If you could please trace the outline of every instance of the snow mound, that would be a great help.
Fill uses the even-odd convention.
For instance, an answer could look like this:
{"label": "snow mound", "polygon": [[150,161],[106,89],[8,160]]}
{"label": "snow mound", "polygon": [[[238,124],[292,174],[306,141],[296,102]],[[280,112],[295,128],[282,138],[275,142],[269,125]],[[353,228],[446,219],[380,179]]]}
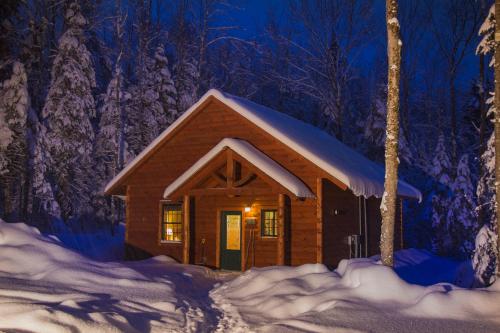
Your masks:
{"label": "snow mound", "polygon": [[484,320],[500,325],[500,287],[499,282],[489,288],[472,290],[460,288],[452,284],[442,283],[426,287],[408,283],[401,279],[394,270],[383,265],[374,258],[342,260],[337,270],[331,272],[322,264],[310,264],[297,267],[272,267],[251,269],[237,278],[218,287],[211,292],[211,297],[218,306],[224,307],[226,312],[234,313],[233,318],[238,316],[251,327],[279,323],[304,328],[304,323],[296,324],[301,318],[314,317],[315,323],[324,321],[321,316],[327,317],[346,308],[359,310],[367,308],[377,312],[389,313],[397,317],[473,320]]}
{"label": "snow mound", "polygon": [[45,237],[37,229],[21,223],[6,223],[0,219],[0,331],[47,332],[166,332],[196,332],[205,319],[197,301],[188,293],[196,294],[196,290],[200,289],[206,293],[213,283],[205,275],[201,268],[177,264],[173,259],[163,256],[136,262],[97,262],[64,248],[62,243],[55,237]]}
{"label": "snow mound", "polygon": [[138,272],[119,264],[103,264],[91,260],[79,254],[64,248],[62,243],[55,237],[45,237],[35,228],[22,223],[6,223],[0,220],[0,246],[2,250],[0,254],[0,275],[30,280],[40,280],[63,283],[70,281],[72,285],[86,286],[96,284],[113,287],[120,281],[131,286],[140,286],[146,278]]}

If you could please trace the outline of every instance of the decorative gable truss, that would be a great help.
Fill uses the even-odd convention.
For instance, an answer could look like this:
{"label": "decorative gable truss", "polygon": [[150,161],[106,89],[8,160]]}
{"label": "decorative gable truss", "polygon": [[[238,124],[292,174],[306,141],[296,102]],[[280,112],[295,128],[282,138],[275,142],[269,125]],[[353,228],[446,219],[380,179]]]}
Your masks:
{"label": "decorative gable truss", "polygon": [[166,188],[163,198],[173,200],[185,195],[195,196],[200,195],[226,195],[230,197],[239,196],[251,196],[278,193],[285,193],[299,198],[316,197],[302,181],[246,141],[226,138],[218,144]]}

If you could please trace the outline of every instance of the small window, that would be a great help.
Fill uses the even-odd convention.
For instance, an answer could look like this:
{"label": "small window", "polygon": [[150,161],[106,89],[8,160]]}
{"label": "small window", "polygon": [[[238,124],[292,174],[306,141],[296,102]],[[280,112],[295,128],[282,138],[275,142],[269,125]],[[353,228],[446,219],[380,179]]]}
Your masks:
{"label": "small window", "polygon": [[163,205],[162,226],[161,241],[169,241],[178,242],[182,241],[182,206],[180,205],[166,204],[168,205]]}
{"label": "small window", "polygon": [[276,210],[262,210],[261,215],[261,235],[265,237],[277,237],[278,235],[277,212]]}

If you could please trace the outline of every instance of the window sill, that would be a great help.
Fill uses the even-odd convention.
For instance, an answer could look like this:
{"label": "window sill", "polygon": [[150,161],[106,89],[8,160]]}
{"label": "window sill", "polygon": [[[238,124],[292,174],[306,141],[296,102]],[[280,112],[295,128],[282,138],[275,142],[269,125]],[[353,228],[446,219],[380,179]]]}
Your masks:
{"label": "window sill", "polygon": [[278,236],[261,236],[261,240],[262,239],[274,240],[278,238]]}
{"label": "window sill", "polygon": [[161,239],[160,244],[182,244],[182,241],[174,241],[162,240]]}

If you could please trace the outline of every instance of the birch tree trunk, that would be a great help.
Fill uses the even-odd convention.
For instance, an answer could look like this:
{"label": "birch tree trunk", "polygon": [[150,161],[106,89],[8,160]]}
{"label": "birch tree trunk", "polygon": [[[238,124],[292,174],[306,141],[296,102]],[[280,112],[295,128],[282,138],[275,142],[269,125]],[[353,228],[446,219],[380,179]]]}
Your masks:
{"label": "birch tree trunk", "polygon": [[[495,204],[497,228],[497,234],[500,234],[500,204],[499,206],[500,198],[500,24],[496,23],[495,26],[495,63],[494,68],[495,90],[495,98],[494,103],[495,107],[494,122],[495,148]],[[500,276],[500,239],[497,239],[497,263],[496,270],[497,276]],[[495,0],[495,16],[496,18],[500,17],[500,0]]]}
{"label": "birch tree trunk", "polygon": [[398,11],[398,4],[397,0],[386,0],[386,15],[388,46],[388,85],[387,108],[387,117],[385,151],[385,181],[384,186],[385,190],[382,199],[381,208],[382,223],[380,245],[382,263],[387,266],[393,266],[394,260],[393,254],[394,240],[394,228],[395,222],[398,176],[398,163],[399,121],[399,86],[401,62],[401,49],[402,43],[400,39],[400,29],[397,17]]}

